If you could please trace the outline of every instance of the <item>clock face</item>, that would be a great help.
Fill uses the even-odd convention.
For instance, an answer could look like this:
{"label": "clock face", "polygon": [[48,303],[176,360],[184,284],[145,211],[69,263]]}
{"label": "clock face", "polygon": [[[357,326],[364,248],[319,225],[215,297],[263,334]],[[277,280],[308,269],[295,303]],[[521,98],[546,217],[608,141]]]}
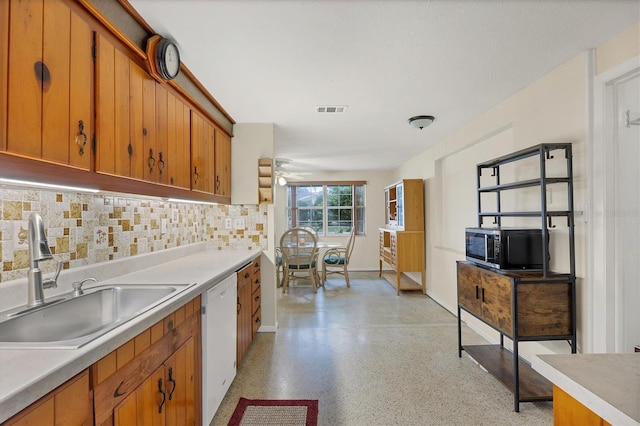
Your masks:
{"label": "clock face", "polygon": [[156,57],[158,66],[158,70],[162,77],[167,80],[171,80],[177,76],[180,68],[180,58],[177,46],[167,39],[163,39],[157,44]]}
{"label": "clock face", "polygon": [[174,78],[178,74],[180,66],[180,61],[179,52],[177,48],[174,44],[169,44],[166,49],[165,54],[165,61],[167,73]]}

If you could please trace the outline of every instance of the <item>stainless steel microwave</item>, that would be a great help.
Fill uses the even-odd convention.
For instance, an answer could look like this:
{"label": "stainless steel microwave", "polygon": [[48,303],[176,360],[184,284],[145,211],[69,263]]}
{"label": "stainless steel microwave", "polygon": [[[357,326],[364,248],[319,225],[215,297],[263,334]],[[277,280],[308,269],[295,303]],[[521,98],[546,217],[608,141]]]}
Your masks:
{"label": "stainless steel microwave", "polygon": [[[466,260],[494,268],[508,270],[517,270],[528,269],[535,270],[543,268],[543,255],[544,257],[542,229],[491,228],[465,228]],[[546,252],[548,253],[548,239]]]}

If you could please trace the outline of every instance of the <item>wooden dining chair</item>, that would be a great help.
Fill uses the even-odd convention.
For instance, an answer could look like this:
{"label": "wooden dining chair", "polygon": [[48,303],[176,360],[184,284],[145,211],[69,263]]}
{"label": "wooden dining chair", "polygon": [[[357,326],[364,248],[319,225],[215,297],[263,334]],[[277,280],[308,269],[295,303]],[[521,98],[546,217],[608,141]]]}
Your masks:
{"label": "wooden dining chair", "polygon": [[341,274],[345,276],[347,287],[350,287],[350,282],[348,272],[348,266],[350,257],[354,247],[355,239],[355,227],[352,227],[345,247],[339,248],[330,248],[325,253],[322,260],[322,286],[326,281],[327,274]]}
{"label": "wooden dining chair", "polygon": [[319,285],[317,278],[317,258],[318,254],[317,239],[313,233],[307,230],[300,228],[293,228],[286,231],[282,236],[280,240],[280,250],[282,255],[283,271],[283,293],[287,293],[290,279],[297,273],[303,273],[308,274],[313,286],[314,292],[316,292]]}

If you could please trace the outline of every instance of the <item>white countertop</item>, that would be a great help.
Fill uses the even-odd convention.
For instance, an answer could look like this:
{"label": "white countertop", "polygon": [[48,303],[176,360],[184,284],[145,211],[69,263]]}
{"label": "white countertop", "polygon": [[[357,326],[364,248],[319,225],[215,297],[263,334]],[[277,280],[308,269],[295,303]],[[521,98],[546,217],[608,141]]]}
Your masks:
{"label": "white countertop", "polygon": [[539,355],[533,357],[532,367],[545,377],[606,421],[613,425],[640,425],[640,353],[627,353],[623,354],[579,354]]}
{"label": "white countertop", "polygon": [[[169,257],[173,260],[166,260],[167,253],[162,253],[164,257],[160,263],[153,265],[152,256],[136,259],[136,257],[129,258],[124,262],[143,264],[144,270],[126,265],[106,267],[112,271],[107,280],[102,280],[96,285],[115,284],[193,284],[175,296],[80,348],[71,350],[51,349],[24,349],[16,350],[0,349],[0,422],[4,421],[114,350],[182,305],[215,285],[223,279],[262,253],[254,250],[223,250],[205,249],[194,254],[178,250],[171,252]],[[135,270],[116,276],[117,271],[130,271]],[[85,273],[90,276],[91,268],[86,268]],[[104,263],[95,267],[105,269]]]}

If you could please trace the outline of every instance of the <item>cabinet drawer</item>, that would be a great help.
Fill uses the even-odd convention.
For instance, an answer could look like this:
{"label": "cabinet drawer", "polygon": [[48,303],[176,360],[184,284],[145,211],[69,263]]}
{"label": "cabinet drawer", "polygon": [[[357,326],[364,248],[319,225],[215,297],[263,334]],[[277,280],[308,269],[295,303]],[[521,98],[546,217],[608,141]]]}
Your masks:
{"label": "cabinet drawer", "polygon": [[251,280],[252,292],[253,293],[260,288],[261,282],[261,276],[259,272],[258,273],[254,273]]}
{"label": "cabinet drawer", "polygon": [[258,309],[253,315],[252,318],[252,338],[254,337],[261,325],[261,309],[259,306]]}
{"label": "cabinet drawer", "polygon": [[254,313],[260,308],[261,304],[261,290],[259,286],[252,294],[251,308],[251,312]]}
{"label": "cabinet drawer", "polygon": [[248,265],[238,271],[237,276],[238,285],[238,289],[240,289],[246,285],[250,285],[251,284],[252,274],[252,265]]}

